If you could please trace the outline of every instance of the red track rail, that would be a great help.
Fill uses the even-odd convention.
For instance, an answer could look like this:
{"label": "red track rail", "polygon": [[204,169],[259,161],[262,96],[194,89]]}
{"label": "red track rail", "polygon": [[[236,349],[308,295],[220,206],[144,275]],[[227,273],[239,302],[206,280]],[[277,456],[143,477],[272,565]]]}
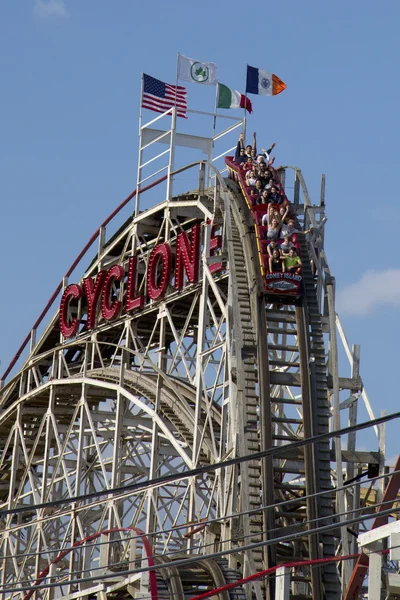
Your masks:
{"label": "red track rail", "polygon": [[315,566],[331,562],[337,562],[345,560],[350,560],[359,557],[359,554],[352,554],[350,555],[329,557],[304,561],[300,561],[290,562],[274,566],[262,571],[260,571],[249,576],[208,591],[193,597],[191,600],[204,600],[220,593],[259,579],[266,577],[275,573],[279,568],[284,567],[292,568],[308,566]]}
{"label": "red track rail", "polygon": [[[2,376],[0,380],[2,383],[6,379],[28,344],[31,338],[31,331],[37,329],[49,311],[61,290],[62,290],[64,278],[69,277],[95,241],[98,237],[102,228],[106,226],[136,195],[136,190],[134,190],[105,220],[98,228],[91,237],[78,256],[74,261],[53,293],[48,302],[36,321]],[[166,180],[169,175],[165,175],[157,180],[141,189],[140,194],[145,192]]]}
{"label": "red track rail", "polygon": [[[61,552],[39,575],[33,585],[34,586],[38,586],[48,574],[51,566],[52,565],[56,564],[72,551],[87,542],[91,542],[104,534],[116,533],[119,532],[132,531],[141,537],[148,562],[150,590],[151,600],[158,600],[158,592],[156,576],[156,571],[150,568],[155,565],[150,542],[144,532],[138,528],[132,527],[128,527],[124,528],[115,528],[101,531],[86,537],[72,545],[71,547]],[[29,600],[35,592],[36,590],[32,589],[24,596],[24,600]],[[64,583],[60,582],[60,588]]]}

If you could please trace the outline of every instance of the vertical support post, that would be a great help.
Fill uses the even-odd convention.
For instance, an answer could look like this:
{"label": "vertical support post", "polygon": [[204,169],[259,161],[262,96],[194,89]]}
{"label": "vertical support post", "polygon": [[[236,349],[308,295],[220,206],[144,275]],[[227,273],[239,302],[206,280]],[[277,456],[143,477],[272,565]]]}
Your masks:
{"label": "vertical support post", "polygon": [[[48,493],[47,481],[49,473],[50,449],[52,445],[51,422],[51,416],[54,412],[54,406],[55,390],[53,384],[50,389],[49,402],[47,410],[46,418],[45,441],[45,445],[43,459],[42,487],[41,491],[40,502],[43,503],[47,500],[47,491]],[[42,552],[48,548],[44,547],[42,536],[38,535],[36,548],[37,554],[35,564],[35,573],[38,575],[42,569],[40,565]],[[44,510],[40,509],[40,517],[43,518]]]}
{"label": "vertical support post", "polygon": [[[195,413],[193,435],[193,445],[192,458],[193,466],[196,467],[199,453],[200,436],[199,425],[201,410],[203,390],[203,358],[202,353],[204,349],[204,345],[206,326],[207,302],[209,285],[206,273],[207,263],[207,258],[209,254],[212,225],[213,224],[209,223],[204,226],[204,237],[203,250],[201,259],[202,271],[202,289],[199,304],[199,316],[197,338],[196,367],[196,378],[195,382],[196,392],[196,398]],[[189,521],[195,521],[196,509],[195,503],[196,495],[196,477],[191,478],[191,485],[189,505]],[[192,538],[189,538],[187,544],[189,549],[192,545]]]}
{"label": "vertical support post", "polygon": [[105,571],[108,566],[108,550],[109,552],[108,536],[105,534],[101,534],[100,539],[100,549],[99,566],[100,568],[99,573],[105,572]]}
{"label": "vertical support post", "polygon": [[[144,570],[141,574],[140,584],[139,591],[139,595],[138,595],[141,600],[146,600],[150,599],[150,582],[149,571]],[[146,569],[148,566],[148,559],[145,552],[143,550],[142,555],[141,567]]]}
{"label": "vertical support post", "polygon": [[99,259],[101,255],[104,247],[105,241],[106,231],[106,227],[102,226],[101,228],[100,226],[98,241],[98,257]]}
{"label": "vertical support post", "polygon": [[213,149],[214,141],[213,143],[209,145],[207,157],[207,165],[206,169],[207,173],[207,187],[212,187],[212,179],[215,178],[215,185],[217,185],[217,181],[215,175],[213,177],[212,172],[213,172],[211,166],[213,162]]}
{"label": "vertical support post", "polygon": [[[115,488],[121,486],[121,471],[120,466],[123,443],[124,438],[123,433],[123,419],[126,403],[125,399],[118,389],[116,401],[116,410],[113,453],[112,460],[111,488]],[[110,529],[120,526],[118,515],[116,515],[118,504],[111,496],[109,502],[108,508],[109,514],[109,522],[108,526]],[[122,559],[119,554],[122,542],[115,544],[111,547],[112,534],[110,534],[110,554],[113,550],[112,562],[118,562]],[[125,364],[124,363],[124,351],[122,348],[119,383],[120,387],[123,387],[124,383]]]}
{"label": "vertical support post", "polygon": [[371,552],[369,555],[368,589],[368,598],[372,600],[380,600],[381,596],[381,588],[382,566],[382,542],[380,541],[367,546],[367,549]]}
{"label": "vertical support post", "polygon": [[[90,572],[92,563],[91,558],[91,549],[90,544],[85,543],[82,547],[81,552],[81,561],[82,569],[85,573],[87,577]],[[82,591],[92,586],[92,582],[81,582],[81,589]],[[85,595],[84,598],[88,598]]]}
{"label": "vertical support post", "polygon": [[172,118],[171,129],[170,144],[169,163],[168,168],[167,191],[167,200],[171,200],[173,191],[173,183],[171,174],[174,169],[175,145],[176,123],[176,106],[172,110]]}
{"label": "vertical support post", "polygon": [[203,273],[202,276],[202,289],[199,306],[199,316],[197,340],[196,373],[196,379],[195,383],[196,389],[196,398],[195,419],[193,435],[193,454],[192,458],[194,466],[196,466],[199,447],[199,423],[203,390],[203,360],[202,353],[204,349],[204,343],[206,324],[207,301],[208,293],[208,280],[205,270],[207,266],[207,259],[209,253],[212,225],[209,223],[204,226],[204,242],[202,256],[201,260]]}
{"label": "vertical support post", "polygon": [[[296,307],[296,313],[297,335],[299,350],[300,373],[302,398],[303,418],[304,434],[305,438],[309,438],[314,435],[312,417],[314,410],[312,392],[312,378],[311,373],[312,367],[308,362],[309,350],[308,329],[304,314],[305,310],[301,307]],[[307,520],[312,522],[318,518],[317,500],[313,496],[317,491],[316,475],[315,468],[316,462],[314,444],[307,444],[304,449],[306,492],[308,498],[306,503],[307,513]],[[323,595],[322,589],[321,570],[317,568],[311,570],[311,583],[313,599],[318,600],[322,599]],[[310,559],[315,559],[319,558],[318,551],[318,535],[314,534],[309,536]]]}
{"label": "vertical support post", "polygon": [[199,196],[200,196],[204,195],[205,177],[205,164],[203,161],[200,163],[199,182]]}
{"label": "vertical support post", "polygon": [[131,533],[131,538],[129,542],[129,562],[128,566],[129,570],[132,570],[136,568],[137,550],[137,537],[136,533],[137,532]]}
{"label": "vertical support post", "polygon": [[326,178],[325,174],[322,174],[321,177],[320,197],[320,206],[323,207],[325,206],[325,190]]}
{"label": "vertical support post", "polygon": [[[385,477],[381,477],[385,474],[385,465],[386,443],[386,423],[382,423],[379,427],[379,451],[380,455],[379,462],[379,475],[381,478],[379,479],[377,495],[377,503],[382,502],[383,497],[386,485]],[[381,412],[382,417],[386,415],[386,411],[384,408]]]}
{"label": "vertical support post", "polygon": [[[273,445],[272,431],[271,424],[272,420],[271,407],[270,384],[268,362],[262,359],[268,355],[268,336],[265,315],[265,302],[263,297],[260,293],[257,298],[257,329],[258,333],[257,340],[257,363],[259,382],[260,408],[260,432],[261,450],[265,450],[270,449]],[[262,493],[262,502],[264,506],[272,506],[274,503],[274,495],[272,482],[274,478],[274,467],[272,457],[264,457],[261,461]],[[273,508],[263,510],[263,529],[270,540],[274,536],[275,518]],[[276,564],[276,551],[274,547],[267,545],[264,549],[264,563],[266,568]],[[266,599],[269,600],[273,594],[273,589],[272,582],[267,582],[266,591]]]}
{"label": "vertical support post", "polygon": [[[11,469],[7,506],[9,510],[14,506],[15,496],[15,490],[17,483],[16,476],[17,478],[17,468]],[[20,447],[17,423],[15,423],[13,435],[12,458],[11,465],[18,465],[20,456]],[[8,571],[10,563],[10,559],[4,558],[2,560],[2,576],[1,581],[2,585],[2,589],[6,589],[6,583],[8,579],[9,575]],[[4,552],[7,556],[12,550],[8,534],[6,537],[6,542],[4,548]],[[5,528],[10,527],[12,516],[8,514]],[[1,594],[1,600],[5,599],[8,595],[7,593]],[[36,578],[40,572],[38,567],[35,572]],[[20,417],[20,405],[18,408],[18,420]]]}
{"label": "vertical support post", "polygon": [[[333,400],[332,404],[333,412],[333,430],[340,430],[340,409],[339,388],[338,355],[336,329],[335,294],[335,278],[330,276],[327,280],[327,296],[329,312],[329,336],[330,341],[329,364],[329,368],[333,382]],[[335,456],[337,476],[337,488],[343,488],[343,474],[341,444],[341,440],[339,436],[333,438],[335,449]],[[351,564],[347,561],[343,561],[342,576],[342,594],[344,594],[351,576]],[[340,521],[344,520],[345,507],[344,492],[341,491],[336,494],[336,507],[337,513],[341,514]],[[346,526],[341,526],[342,553],[346,555],[349,554],[349,548],[348,535]]]}
{"label": "vertical support post", "polygon": [[300,180],[298,176],[297,171],[295,171],[294,187],[293,196],[293,204],[298,205],[300,201]]}
{"label": "vertical support post", "polygon": [[279,567],[276,571],[276,581],[275,596],[275,600],[289,600],[290,596],[290,567]]}
{"label": "vertical support post", "polygon": [[[1,589],[4,590],[6,589],[6,584],[8,573],[8,564],[9,560],[6,556],[10,554],[9,549],[9,536],[7,533],[3,538],[1,547],[2,553],[4,557],[1,562]],[[6,592],[0,592],[0,600],[6,600]]]}
{"label": "vertical support post", "polygon": [[[31,353],[36,343],[36,329],[32,329],[31,331],[30,340],[30,348],[29,352]],[[27,382],[27,387],[28,391],[30,390],[31,386],[32,373],[31,368],[28,373]]]}
{"label": "vertical support post", "polygon": [[144,75],[142,72],[141,83],[140,110],[139,117],[139,148],[138,152],[137,175],[136,193],[135,204],[135,208],[134,215],[138,217],[140,210],[140,184],[142,172],[142,160],[143,156],[142,141],[142,103],[144,87]]}
{"label": "vertical support post", "polygon": [[[47,580],[49,584],[57,582],[56,581],[56,575],[57,577],[56,569],[56,565],[54,564],[50,564],[49,569],[48,578]],[[48,589],[48,593],[47,596],[48,600],[52,600],[55,598],[55,594],[56,588],[51,587]],[[40,597],[39,595],[38,593],[38,597]]]}
{"label": "vertical support post", "polygon": [[30,351],[31,353],[33,349],[36,344],[36,334],[37,330],[36,329],[32,329],[31,331],[30,342]]}
{"label": "vertical support post", "polygon": [[[77,459],[76,460],[76,476],[74,490],[75,496],[79,496],[83,491],[82,482],[83,466],[84,442],[86,418],[85,410],[85,406],[87,390],[86,384],[83,384],[81,398],[79,402],[79,417],[80,421],[79,426],[79,435],[76,450]],[[71,530],[71,546],[75,543],[78,530],[78,526],[77,519],[79,518],[75,511],[76,503],[71,503],[71,519],[72,523]],[[69,559],[69,570],[72,574],[75,568],[74,559],[74,552],[71,552]],[[71,583],[67,586],[68,594],[71,594],[73,587]]]}
{"label": "vertical support post", "polygon": [[[165,304],[161,302],[158,313],[159,329],[159,344],[158,367],[163,372],[167,371],[166,328],[167,318],[165,308]],[[149,489],[147,496],[147,502],[148,510],[146,524],[146,533],[156,531],[158,528],[157,524],[158,488]],[[149,478],[154,478],[158,472],[160,456],[159,455],[159,427],[155,419],[153,420],[152,431],[152,439],[150,463]],[[157,383],[156,396],[154,405],[154,409],[157,415],[160,410],[162,389],[164,384],[162,377],[158,374]],[[170,209],[168,204],[164,211],[164,215],[165,229],[164,228],[165,241],[169,241],[170,231]],[[141,594],[145,594],[145,588],[149,589],[149,576],[144,573],[141,580]],[[176,109],[174,108],[174,113],[176,116]],[[156,544],[156,538],[154,538],[154,544]],[[168,186],[170,181],[168,178]]]}
{"label": "vertical support post", "polygon": [[[351,487],[347,493],[347,509],[349,513],[349,518],[351,518],[352,513],[351,511],[359,507],[360,488],[359,484]],[[351,375],[352,379],[359,377],[360,359],[360,345],[352,345],[352,360]],[[356,426],[357,420],[358,400],[356,398],[349,407],[348,426]],[[355,431],[348,433],[347,444],[347,449],[354,452],[356,448],[356,432]],[[349,461],[347,464],[346,475],[348,481],[355,477],[355,467],[353,462]],[[350,551],[354,554],[357,550],[357,542],[355,537],[350,543]],[[354,529],[358,534],[358,525],[354,524]],[[350,391],[350,393],[355,393],[359,390],[355,389]]]}

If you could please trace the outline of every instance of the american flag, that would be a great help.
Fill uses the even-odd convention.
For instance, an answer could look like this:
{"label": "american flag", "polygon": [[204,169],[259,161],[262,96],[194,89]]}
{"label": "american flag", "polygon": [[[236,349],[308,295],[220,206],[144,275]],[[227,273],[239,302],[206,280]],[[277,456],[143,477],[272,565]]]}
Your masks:
{"label": "american flag", "polygon": [[176,101],[177,115],[178,116],[186,118],[187,103],[186,100],[186,88],[182,86],[176,86],[165,83],[148,75],[143,74],[143,84],[142,107],[151,110],[162,113],[175,106]]}

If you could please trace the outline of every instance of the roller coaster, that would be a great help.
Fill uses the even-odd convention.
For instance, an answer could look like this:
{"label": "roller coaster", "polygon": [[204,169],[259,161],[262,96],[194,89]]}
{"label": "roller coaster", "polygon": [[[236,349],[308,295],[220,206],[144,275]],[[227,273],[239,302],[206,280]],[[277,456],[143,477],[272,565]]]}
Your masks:
{"label": "roller coaster", "polygon": [[[228,156],[219,171],[211,157],[174,170],[170,159],[164,176],[146,183],[140,153],[137,189],[101,226],[65,276],[4,375],[0,392],[0,488],[1,598],[84,599],[193,599],[218,591],[223,600],[248,599],[335,600],[363,592],[355,557],[338,562],[338,555],[354,556],[359,525],[346,526],[348,515],[373,516],[383,499],[387,508],[397,501],[398,480],[386,487],[382,476],[372,493],[377,502],[365,502],[365,488],[343,484],[355,480],[366,466],[374,476],[386,474],[382,430],[377,428],[379,449],[369,452],[356,450],[356,432],[350,432],[345,443],[328,434],[342,423],[357,424],[357,403],[363,400],[374,418],[359,372],[359,347],[349,347],[335,310],[335,281],[330,272],[321,234],[315,239],[300,233],[297,241],[302,264],[301,288],[268,288],[259,227],[232,159]],[[312,204],[300,168],[280,167],[275,171],[303,230],[319,226],[325,215],[323,185],[319,204]],[[352,368],[351,377],[339,377],[338,340],[342,340]],[[181,175],[190,173],[198,182],[191,192],[171,194]],[[155,120],[141,129],[141,149],[161,138],[154,126]],[[139,201],[149,190],[159,201],[141,211]],[[277,573],[287,574],[288,592],[284,592]],[[170,157],[179,140],[171,128]],[[115,223],[127,206],[130,212],[120,227]]]}

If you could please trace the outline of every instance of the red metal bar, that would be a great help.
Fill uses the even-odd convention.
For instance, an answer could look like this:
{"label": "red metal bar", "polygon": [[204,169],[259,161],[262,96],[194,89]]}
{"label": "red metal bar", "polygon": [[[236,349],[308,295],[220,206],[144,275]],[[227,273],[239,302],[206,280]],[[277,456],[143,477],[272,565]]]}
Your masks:
{"label": "red metal bar", "polygon": [[359,554],[353,554],[351,555],[339,556],[303,561],[290,562],[274,566],[246,577],[219,587],[208,591],[193,597],[191,600],[204,600],[208,598],[219,594],[220,593],[242,585],[255,580],[266,577],[274,573],[281,567],[296,568],[294,567],[314,566],[330,562],[335,562],[353,559],[359,556]]}
{"label": "red metal bar", "polygon": [[[396,473],[400,468],[400,454],[394,468],[395,474],[390,477],[390,480],[386,488],[382,499],[382,503],[377,511],[378,515],[374,520],[371,529],[374,529],[388,523],[388,516],[379,517],[379,512],[386,510],[390,507],[386,503],[393,503],[396,499],[400,486],[400,473]],[[369,556],[363,553],[359,557],[355,566],[345,595],[344,600],[357,600],[359,596],[360,590],[369,565]]]}
{"label": "red metal bar", "polygon": [[[156,576],[156,571],[150,568],[155,566],[151,545],[147,537],[141,529],[134,527],[127,527],[125,528],[115,528],[101,531],[86,537],[73,544],[71,547],[63,551],[40,573],[33,586],[38,586],[48,574],[50,569],[51,565],[56,564],[72,551],[87,542],[90,542],[105,534],[127,531],[134,531],[142,540],[148,563],[149,571],[149,577],[151,600],[158,600],[158,592]],[[32,589],[24,596],[24,600],[30,600],[30,599],[36,590]],[[60,586],[62,586],[63,582],[60,582]]]}
{"label": "red metal bar", "polygon": [[[29,333],[26,337],[1,378],[2,383],[6,379],[29,342],[31,337],[31,331],[37,328],[41,323],[53,304],[61,290],[63,285],[63,279],[53,293],[45,307],[34,324]],[[66,273],[64,277],[69,277],[89,249],[97,238],[102,227],[104,227],[128,204],[130,200],[134,198],[136,194],[136,189],[105,219],[105,220],[96,230]],[[140,190],[140,194],[145,192],[166,180],[168,175],[163,176]]]}

